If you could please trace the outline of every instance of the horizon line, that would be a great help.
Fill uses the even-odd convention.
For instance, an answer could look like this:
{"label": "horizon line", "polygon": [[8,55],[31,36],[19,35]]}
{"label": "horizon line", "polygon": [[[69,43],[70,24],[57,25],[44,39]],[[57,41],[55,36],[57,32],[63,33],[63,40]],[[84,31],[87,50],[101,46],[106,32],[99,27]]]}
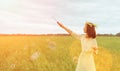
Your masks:
{"label": "horizon line", "polygon": [[[7,36],[12,35],[22,35],[20,36],[24,35],[22,36],[26,35],[30,36],[28,35],[33,36],[47,35],[71,35],[68,33],[50,33],[46,34],[48,33],[44,34],[30,34],[18,33],[14,33],[8,34],[10,33],[3,33],[5,34],[1,33],[0,32],[0,36],[5,36],[9,35]],[[95,35],[116,35],[117,33],[116,34],[106,33],[98,33]],[[78,35],[80,35],[79,33]]]}

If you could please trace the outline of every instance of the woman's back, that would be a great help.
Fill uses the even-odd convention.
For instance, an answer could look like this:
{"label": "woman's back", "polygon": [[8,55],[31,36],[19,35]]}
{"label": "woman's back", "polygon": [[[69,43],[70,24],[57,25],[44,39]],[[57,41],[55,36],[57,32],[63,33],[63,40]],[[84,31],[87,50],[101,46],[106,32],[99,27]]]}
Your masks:
{"label": "woman's back", "polygon": [[82,52],[92,52],[92,50],[95,46],[97,49],[97,44],[96,39],[91,38],[87,38],[84,36],[82,36],[81,39]]}

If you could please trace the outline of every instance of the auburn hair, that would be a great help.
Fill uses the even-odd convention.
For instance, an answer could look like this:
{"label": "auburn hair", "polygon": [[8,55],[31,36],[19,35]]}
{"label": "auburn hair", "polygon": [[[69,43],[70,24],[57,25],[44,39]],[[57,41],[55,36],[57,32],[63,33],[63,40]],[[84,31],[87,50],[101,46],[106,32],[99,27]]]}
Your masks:
{"label": "auburn hair", "polygon": [[86,35],[87,34],[89,38],[96,38],[96,32],[95,27],[93,23],[89,22],[90,23],[86,23],[86,29],[87,27],[86,31]]}

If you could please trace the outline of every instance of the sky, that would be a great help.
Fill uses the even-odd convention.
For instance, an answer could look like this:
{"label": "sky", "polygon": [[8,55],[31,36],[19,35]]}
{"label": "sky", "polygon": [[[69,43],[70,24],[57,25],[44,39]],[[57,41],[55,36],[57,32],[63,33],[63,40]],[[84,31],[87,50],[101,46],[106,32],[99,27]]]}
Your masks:
{"label": "sky", "polygon": [[120,23],[119,25],[120,19],[120,1],[118,0],[0,0],[0,33],[3,34],[49,34],[64,33],[68,33],[59,27],[54,19],[55,18],[67,27],[73,31],[79,34],[83,33],[83,31],[84,23],[87,21],[91,22],[97,25],[96,29],[97,33],[106,34],[115,34],[119,32],[120,32]]}

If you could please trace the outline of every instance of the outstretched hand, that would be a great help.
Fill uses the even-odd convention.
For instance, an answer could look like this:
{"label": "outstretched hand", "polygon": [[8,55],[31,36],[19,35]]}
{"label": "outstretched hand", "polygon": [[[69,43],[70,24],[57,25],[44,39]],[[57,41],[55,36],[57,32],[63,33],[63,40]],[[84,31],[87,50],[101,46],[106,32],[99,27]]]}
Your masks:
{"label": "outstretched hand", "polygon": [[57,24],[61,27],[64,26],[59,22],[57,20]]}

